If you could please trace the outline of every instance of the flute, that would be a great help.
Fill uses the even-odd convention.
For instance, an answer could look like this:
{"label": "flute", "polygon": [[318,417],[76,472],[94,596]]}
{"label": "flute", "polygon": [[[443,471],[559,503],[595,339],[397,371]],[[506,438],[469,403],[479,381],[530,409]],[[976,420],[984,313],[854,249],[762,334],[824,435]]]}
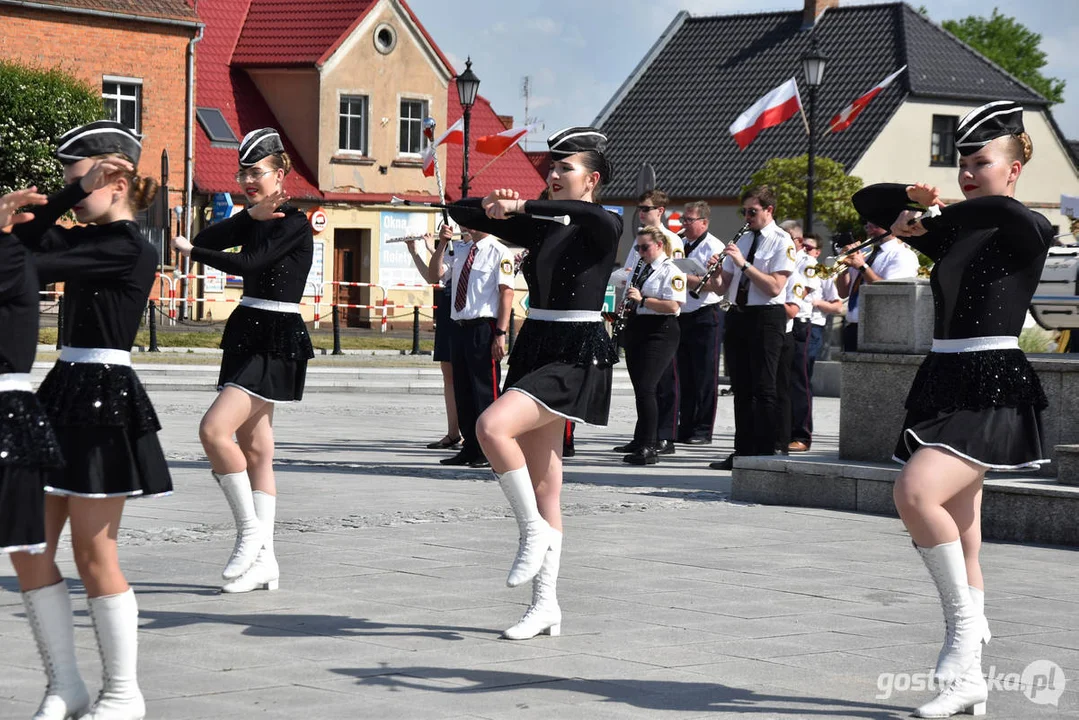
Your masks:
{"label": "flute", "polygon": [[[448,204],[412,201],[393,196],[390,202],[391,206],[411,206],[428,207],[446,209],[452,208],[455,206]],[[569,215],[558,215],[552,216],[528,213],[512,213],[515,215],[531,217],[540,220],[545,220],[566,226],[571,222]]]}
{"label": "flute", "polygon": [[[424,239],[425,235],[408,235],[386,239],[382,242],[386,244],[395,243],[403,243],[407,242],[420,241]],[[459,232],[454,232],[450,239],[460,239],[463,237],[463,233]],[[438,240],[439,239],[436,235],[434,239]]]}

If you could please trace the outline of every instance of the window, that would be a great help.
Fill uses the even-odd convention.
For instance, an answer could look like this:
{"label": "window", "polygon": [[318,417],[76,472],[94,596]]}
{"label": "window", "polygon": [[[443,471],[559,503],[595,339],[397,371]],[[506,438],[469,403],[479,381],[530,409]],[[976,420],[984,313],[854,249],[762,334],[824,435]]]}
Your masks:
{"label": "window", "polygon": [[426,144],[423,137],[422,128],[423,120],[427,115],[427,102],[422,100],[401,99],[400,107],[399,152],[403,154],[412,154],[419,155]]}
{"label": "window", "polygon": [[955,140],[955,132],[957,127],[958,117],[952,116],[934,115],[932,119],[931,158],[930,165],[935,166],[945,166],[954,167],[956,163]]}
{"label": "window", "polygon": [[102,92],[107,118],[121,123],[136,133],[140,135],[141,121],[141,91],[142,81],[134,78],[116,78],[107,76],[103,79]]}
{"label": "window", "polygon": [[219,108],[197,108],[196,113],[198,121],[212,144],[222,146],[239,148],[239,142],[235,134],[221,112]]}
{"label": "window", "polygon": [[368,108],[368,98],[364,96],[340,96],[339,150],[356,152],[366,156],[368,152],[368,132],[367,128]]}

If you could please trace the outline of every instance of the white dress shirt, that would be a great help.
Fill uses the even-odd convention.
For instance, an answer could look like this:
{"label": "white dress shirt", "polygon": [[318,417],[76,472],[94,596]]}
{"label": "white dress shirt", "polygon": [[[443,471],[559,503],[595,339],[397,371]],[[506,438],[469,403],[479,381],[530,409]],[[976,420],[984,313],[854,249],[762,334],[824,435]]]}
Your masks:
{"label": "white dress shirt", "polygon": [[499,304],[500,286],[512,288],[514,284],[513,267],[514,253],[491,235],[476,242],[477,251],[468,277],[464,309],[459,311],[455,308],[459,280],[472,247],[472,242],[455,242],[453,258],[445,258],[452,263],[451,319],[456,320],[470,320],[480,318],[497,318]]}
{"label": "white dress shirt", "polygon": [[[706,233],[703,237],[698,238],[698,242],[691,252],[686,253],[688,258],[697,260],[702,265],[707,267],[712,256],[720,252],[725,247],[723,242],[710,233]],[[692,313],[706,306],[718,303],[721,299],[717,294],[710,292],[702,292],[699,298],[687,297],[685,303],[681,308],[682,313]]]}
{"label": "white dress shirt", "polygon": [[[674,300],[680,303],[685,303],[687,295],[686,290],[687,281],[685,273],[676,267],[672,259],[662,254],[651,264],[652,272],[641,287],[642,298],[653,298],[661,300]],[[635,312],[639,315],[680,315],[680,307],[672,313],[662,313],[646,307],[643,300]]]}
{"label": "white dress shirt", "polygon": [[[917,254],[896,237],[881,244],[875,252],[867,260],[876,274],[880,276],[882,280],[891,280],[913,278],[917,276],[919,265]],[[860,300],[852,307],[848,307],[847,322],[856,324],[859,320]],[[862,271],[852,268],[849,272],[851,276],[850,282],[852,286]]]}
{"label": "white dress shirt", "polygon": [[[795,245],[789,234],[772,221],[759,231],[761,236],[752,263],[757,270],[766,274],[778,272],[794,273],[797,258]],[[749,285],[747,305],[784,305],[787,294],[782,289],[776,296],[769,296],[750,280]],[[731,282],[727,292],[727,299],[733,304],[736,300],[738,286],[743,274],[742,269],[736,266],[728,255],[723,261],[723,270],[731,274]],[[748,258],[754,236],[753,231],[747,231],[738,239],[737,244],[744,257]]]}
{"label": "white dress shirt", "polygon": [[[841,299],[840,298],[833,279],[825,279],[818,278],[814,279],[820,284],[819,290],[819,294],[810,296],[811,298],[820,299],[831,302]],[[814,307],[811,313],[810,320],[812,325],[823,327],[827,322],[828,314],[818,308]]]}
{"label": "white dress shirt", "polygon": [[[660,229],[670,242],[671,248],[671,252],[670,257],[676,259],[685,257],[683,239],[664,226],[660,226]],[[634,244],[630,249],[623,267],[631,273],[632,273],[641,257],[636,249],[636,238]]]}

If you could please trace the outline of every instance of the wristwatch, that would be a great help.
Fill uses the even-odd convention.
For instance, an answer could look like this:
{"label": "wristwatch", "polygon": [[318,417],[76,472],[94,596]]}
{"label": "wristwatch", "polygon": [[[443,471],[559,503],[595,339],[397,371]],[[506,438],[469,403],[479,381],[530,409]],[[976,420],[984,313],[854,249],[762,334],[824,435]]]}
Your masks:
{"label": "wristwatch", "polygon": [[500,337],[506,335],[507,331],[496,327],[493,332],[496,337]]}

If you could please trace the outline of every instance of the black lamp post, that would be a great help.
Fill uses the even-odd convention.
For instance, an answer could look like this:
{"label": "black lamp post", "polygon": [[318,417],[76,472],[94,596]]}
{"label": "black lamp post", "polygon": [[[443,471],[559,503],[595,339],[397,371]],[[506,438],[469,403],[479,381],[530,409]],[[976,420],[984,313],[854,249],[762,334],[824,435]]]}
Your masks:
{"label": "black lamp post", "polygon": [[469,181],[468,163],[469,159],[470,123],[471,109],[477,97],[480,80],[471,69],[471,62],[470,57],[466,60],[466,70],[457,76],[456,83],[459,100],[463,110],[463,138],[464,142],[461,187],[461,197],[468,197]]}
{"label": "black lamp post", "polygon": [[822,83],[827,57],[820,53],[815,37],[809,51],[803,55],[802,60],[803,70],[809,90],[809,110],[807,118],[809,127],[807,189],[805,217],[805,233],[813,232],[815,165],[815,102],[818,88]]}

